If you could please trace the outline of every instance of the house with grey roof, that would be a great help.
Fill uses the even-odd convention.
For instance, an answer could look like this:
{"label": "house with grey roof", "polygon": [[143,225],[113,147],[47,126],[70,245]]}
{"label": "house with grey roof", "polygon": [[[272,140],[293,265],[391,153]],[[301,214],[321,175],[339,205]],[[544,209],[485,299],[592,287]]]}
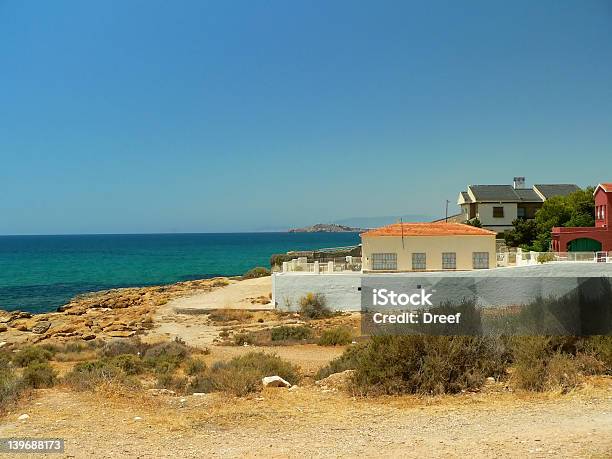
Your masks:
{"label": "house with grey roof", "polygon": [[542,206],[543,202],[555,196],[565,196],[580,189],[576,184],[537,184],[529,188],[525,188],[525,177],[515,177],[512,185],[468,185],[467,190],[459,193],[458,202],[465,220],[478,219],[483,227],[494,231],[501,232],[512,229],[512,223],[516,218],[534,219],[536,211]]}

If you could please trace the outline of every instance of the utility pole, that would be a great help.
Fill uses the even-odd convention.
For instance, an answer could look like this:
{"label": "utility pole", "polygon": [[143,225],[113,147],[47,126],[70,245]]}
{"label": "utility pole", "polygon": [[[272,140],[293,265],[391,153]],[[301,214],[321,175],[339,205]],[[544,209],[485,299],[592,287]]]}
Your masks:
{"label": "utility pole", "polygon": [[448,205],[450,201],[447,198],[446,203],[445,219],[445,223],[449,222],[448,221]]}

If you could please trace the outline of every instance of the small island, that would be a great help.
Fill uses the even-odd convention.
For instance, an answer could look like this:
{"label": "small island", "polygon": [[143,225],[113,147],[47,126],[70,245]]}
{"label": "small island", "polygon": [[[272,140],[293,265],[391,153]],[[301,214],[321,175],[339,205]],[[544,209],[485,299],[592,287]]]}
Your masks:
{"label": "small island", "polygon": [[293,233],[311,233],[318,232],[327,233],[350,232],[360,232],[365,231],[365,229],[336,224],[324,224],[320,223],[310,226],[301,228],[297,228],[289,229],[288,232]]}

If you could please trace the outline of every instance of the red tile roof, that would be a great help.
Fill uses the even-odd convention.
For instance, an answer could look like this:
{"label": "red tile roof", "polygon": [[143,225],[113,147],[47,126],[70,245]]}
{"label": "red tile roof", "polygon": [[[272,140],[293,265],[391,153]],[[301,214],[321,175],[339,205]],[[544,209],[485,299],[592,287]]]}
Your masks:
{"label": "red tile roof", "polygon": [[600,187],[606,192],[612,192],[612,183],[601,183],[597,186]]}
{"label": "red tile roof", "polygon": [[398,223],[371,230],[361,234],[362,237],[395,236],[424,236],[444,236],[455,235],[484,236],[496,235],[496,232],[460,223],[449,223],[442,222],[438,223]]}

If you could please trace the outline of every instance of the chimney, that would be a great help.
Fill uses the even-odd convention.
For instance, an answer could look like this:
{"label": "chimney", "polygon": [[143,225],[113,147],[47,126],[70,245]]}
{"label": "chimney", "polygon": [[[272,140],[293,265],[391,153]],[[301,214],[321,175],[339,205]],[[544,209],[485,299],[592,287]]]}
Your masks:
{"label": "chimney", "polygon": [[513,182],[513,188],[516,189],[523,189],[525,186],[525,177],[514,177]]}

